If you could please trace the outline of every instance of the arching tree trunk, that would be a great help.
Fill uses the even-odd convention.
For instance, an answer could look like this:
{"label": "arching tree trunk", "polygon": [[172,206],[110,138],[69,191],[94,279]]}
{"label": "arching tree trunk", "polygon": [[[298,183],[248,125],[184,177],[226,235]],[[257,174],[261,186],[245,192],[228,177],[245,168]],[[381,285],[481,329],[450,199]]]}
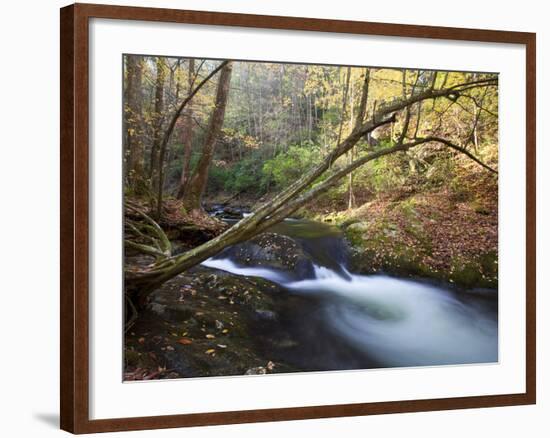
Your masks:
{"label": "arching tree trunk", "polygon": [[[368,93],[368,83],[364,84],[360,107],[352,132],[331,150],[327,156],[284,190],[254,210],[253,214],[244,218],[220,235],[197,247],[178,255],[161,256],[161,260],[145,270],[127,270],[125,277],[127,290],[135,291],[144,296],[166,281],[212,256],[228,246],[245,240],[268,229],[323,193],[344,177],[369,162],[384,156],[405,151],[425,143],[438,143],[460,152],[490,171],[496,173],[496,171],[481,161],[466,149],[446,139],[433,136],[406,141],[406,135],[400,134],[400,141],[393,146],[380,149],[357,158],[339,169],[332,167],[337,159],[345,155],[363,138],[381,126],[395,123],[397,114],[425,100],[441,98],[457,99],[461,92],[478,87],[495,85],[497,80],[481,80],[457,85],[444,89],[430,90],[408,96],[378,107],[367,122],[363,120],[366,110],[366,93]],[[326,178],[319,182],[320,177],[326,174]],[[211,125],[215,122],[213,114]]]}
{"label": "arching tree trunk", "polygon": [[232,63],[229,62],[223,67],[218,84],[215,105],[210,121],[208,130],[205,141],[203,145],[201,156],[188,183],[185,191],[184,206],[188,212],[203,213],[201,203],[202,197],[206,187],[208,176],[208,171],[214,154],[215,146],[219,136],[223,123],[228,96],[232,70]]}

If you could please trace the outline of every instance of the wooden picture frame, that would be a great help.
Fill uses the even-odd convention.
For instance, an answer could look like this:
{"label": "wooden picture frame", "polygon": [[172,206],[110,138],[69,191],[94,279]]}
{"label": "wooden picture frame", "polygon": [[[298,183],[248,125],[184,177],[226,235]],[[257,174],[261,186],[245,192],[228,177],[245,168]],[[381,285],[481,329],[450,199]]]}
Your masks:
{"label": "wooden picture frame", "polygon": [[[535,236],[535,77],[535,34],[531,33],[331,20],[224,13],[83,4],[74,4],[61,9],[60,21],[61,69],[61,266],[61,428],[72,433],[82,433],[290,420],[367,415],[378,414],[533,404],[536,399],[536,305],[535,282],[536,273]],[[526,358],[526,393],[449,398],[299,407],[289,408],[91,420],[89,416],[89,244],[89,153],[88,146],[89,124],[89,21],[92,17],[119,20],[133,20],[287,30],[293,30],[388,36],[414,38],[518,44],[526,48],[526,203]]]}

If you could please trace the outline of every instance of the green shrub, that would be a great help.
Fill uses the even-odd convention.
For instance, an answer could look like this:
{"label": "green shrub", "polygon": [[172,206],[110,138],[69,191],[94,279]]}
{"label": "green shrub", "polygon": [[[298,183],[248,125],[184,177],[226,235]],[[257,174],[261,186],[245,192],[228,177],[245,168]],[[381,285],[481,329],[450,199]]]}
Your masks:
{"label": "green shrub", "polygon": [[264,188],[262,184],[262,164],[261,160],[255,157],[250,157],[238,162],[228,170],[227,177],[224,185],[224,189],[229,192],[237,192],[260,193]]}
{"label": "green shrub", "polygon": [[290,146],[286,152],[280,154],[264,163],[262,171],[264,185],[268,182],[273,182],[277,188],[283,188],[303,175],[309,169],[320,162],[322,157],[320,147],[310,142],[304,142],[303,144]]}

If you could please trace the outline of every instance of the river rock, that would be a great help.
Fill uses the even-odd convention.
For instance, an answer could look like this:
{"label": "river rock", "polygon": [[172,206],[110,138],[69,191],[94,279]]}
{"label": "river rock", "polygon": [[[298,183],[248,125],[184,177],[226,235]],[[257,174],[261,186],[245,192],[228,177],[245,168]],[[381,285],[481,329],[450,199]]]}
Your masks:
{"label": "river rock", "polygon": [[370,223],[366,222],[357,221],[350,224],[345,227],[346,231],[349,233],[363,233],[369,230],[369,224]]}
{"label": "river rock", "polygon": [[[231,375],[254,374],[270,372],[274,367],[268,347],[280,336],[288,337],[283,327],[279,331],[272,328],[279,323],[278,313],[281,305],[274,300],[283,294],[279,286],[261,278],[237,276],[208,268],[197,267],[171,280],[150,294],[148,303],[145,308],[140,310],[138,317],[125,339],[126,355],[126,371],[128,375],[143,370],[160,378],[195,377]],[[294,367],[277,361],[277,372],[296,371]],[[159,374],[159,369],[167,370]]]}
{"label": "river rock", "polygon": [[300,244],[290,237],[275,233],[263,233],[247,241],[228,248],[219,255],[223,258],[229,258],[236,263],[243,266],[252,267],[261,267],[285,271],[296,277],[301,279],[314,277],[314,267],[312,259],[303,249]]}
{"label": "river rock", "polygon": [[225,216],[235,218],[242,218],[243,216],[242,210],[241,210],[237,208],[228,206],[223,209],[223,212]]}
{"label": "river rock", "polygon": [[257,309],[255,313],[256,313],[257,318],[261,320],[271,321],[275,321],[277,319],[277,315],[274,311],[261,309]]}

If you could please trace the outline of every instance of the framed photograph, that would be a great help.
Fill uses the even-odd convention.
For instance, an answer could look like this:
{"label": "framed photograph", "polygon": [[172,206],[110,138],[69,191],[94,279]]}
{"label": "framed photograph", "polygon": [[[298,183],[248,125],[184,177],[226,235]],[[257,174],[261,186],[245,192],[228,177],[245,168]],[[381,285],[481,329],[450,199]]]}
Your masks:
{"label": "framed photograph", "polygon": [[515,32],[82,4],[61,8],[61,429],[81,433],[532,404],[536,400],[535,309],[535,34]]}

